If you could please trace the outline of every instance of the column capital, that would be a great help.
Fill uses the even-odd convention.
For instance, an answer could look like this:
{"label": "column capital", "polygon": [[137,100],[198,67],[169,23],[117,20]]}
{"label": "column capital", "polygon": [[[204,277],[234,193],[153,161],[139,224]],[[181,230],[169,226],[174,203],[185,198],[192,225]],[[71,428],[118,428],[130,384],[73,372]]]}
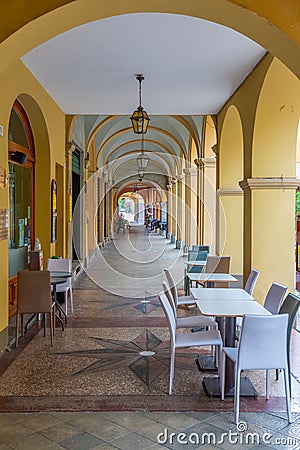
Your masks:
{"label": "column capital", "polygon": [[187,168],[183,169],[183,171],[186,177],[187,176],[193,176],[197,175],[198,170],[197,169],[196,167],[190,167],[192,168]]}
{"label": "column capital", "polygon": [[221,189],[217,189],[217,193],[218,197],[229,196],[242,196],[243,194],[243,189],[241,188],[219,188]]}
{"label": "column capital", "polygon": [[197,160],[195,160],[195,164],[202,169],[207,168],[215,168],[216,166],[216,157],[209,157],[205,158],[200,158]]}
{"label": "column capital", "polygon": [[177,178],[175,177],[169,177],[169,183],[172,185],[177,183]]}
{"label": "column capital", "polygon": [[170,184],[169,184],[166,186],[168,191],[172,189],[172,185]]}
{"label": "column capital", "polygon": [[180,182],[184,182],[184,175],[178,175],[177,177],[177,181]]}
{"label": "column capital", "polygon": [[242,189],[243,190],[270,189],[297,189],[300,185],[300,179],[294,178],[285,178],[281,177],[279,178],[275,177],[273,178],[249,178],[245,180],[240,181],[239,184]]}
{"label": "column capital", "polygon": [[216,144],[212,146],[211,149],[215,154],[217,157],[219,153],[219,148],[218,144]]}
{"label": "column capital", "polygon": [[70,156],[75,149],[75,145],[71,142],[66,142],[66,155],[69,156]]}

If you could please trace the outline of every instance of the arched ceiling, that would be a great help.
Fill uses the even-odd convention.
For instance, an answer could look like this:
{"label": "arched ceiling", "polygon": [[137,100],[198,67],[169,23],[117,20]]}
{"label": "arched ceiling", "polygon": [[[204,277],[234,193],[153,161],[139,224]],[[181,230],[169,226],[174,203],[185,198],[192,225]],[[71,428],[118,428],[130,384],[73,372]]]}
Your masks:
{"label": "arched ceiling", "polygon": [[263,48],[245,36],[225,26],[199,18],[176,14],[148,13],[135,13],[116,16],[90,22],[60,34],[33,49],[21,58],[24,63],[45,88],[66,114],[94,114],[125,115],[131,112],[137,105],[137,83],[134,78],[136,73],[144,73],[146,78],[143,84],[143,100],[150,114],[181,115],[216,114],[266,52]]}
{"label": "arched ceiling", "polygon": [[110,180],[120,185],[123,179],[137,175],[136,158],[141,148],[140,137],[133,134],[129,117],[138,104],[138,84],[135,78],[136,72],[145,74],[142,92],[142,104],[151,117],[149,129],[145,138],[144,148],[150,159],[147,179],[154,180],[159,177],[161,185],[166,186],[168,177],[178,175],[190,159],[191,138],[196,144],[196,154],[200,155],[203,115],[216,114],[223,105],[248,75],[265,53],[265,49],[245,36],[227,27],[211,21],[185,15],[158,13],[134,13],[110,17],[87,23],[60,34],[33,49],[22,57],[23,62],[49,93],[65,113],[78,115],[78,126],[84,124],[84,150],[89,151],[92,145],[96,152],[96,164],[98,168],[109,167]]}

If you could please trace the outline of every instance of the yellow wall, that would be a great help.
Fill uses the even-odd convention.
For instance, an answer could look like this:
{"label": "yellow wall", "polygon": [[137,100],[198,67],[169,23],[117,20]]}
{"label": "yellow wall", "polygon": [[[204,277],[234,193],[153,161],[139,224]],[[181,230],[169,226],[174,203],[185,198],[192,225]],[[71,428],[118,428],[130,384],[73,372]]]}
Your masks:
{"label": "yellow wall", "polygon": [[[219,158],[219,181],[218,198],[220,203],[218,211],[218,230],[219,235],[217,253],[231,256],[231,272],[237,274],[243,273],[243,202],[242,193],[238,183],[243,179],[243,131],[240,117],[236,107],[232,105],[226,110],[226,115],[220,131]],[[220,219],[221,214],[224,214],[224,220]]]}
{"label": "yellow wall", "polygon": [[218,207],[218,217],[221,218],[218,222],[219,226],[218,230],[219,234],[218,247],[218,255],[231,256],[230,267],[230,273],[237,274],[243,274],[243,233],[242,235],[243,227],[243,196],[223,196],[219,198]]}
{"label": "yellow wall", "polygon": [[[294,252],[295,227],[294,222],[295,198],[295,184],[290,185],[282,183],[282,188],[276,184],[276,180],[282,176],[291,178],[295,177],[298,123],[300,115],[300,97],[299,93],[300,85],[299,80],[285,67],[277,60],[267,55],[246,80],[221,111],[218,117],[220,137],[225,123],[228,106],[232,104],[238,109],[242,124],[244,148],[244,185],[243,250],[244,276],[248,275],[252,267],[257,268],[261,273],[255,289],[254,294],[260,301],[264,300],[266,292],[272,282],[277,281],[287,285],[290,291],[294,291],[294,277],[295,273]],[[249,178],[251,187],[245,187]],[[226,162],[220,165],[220,174],[222,174],[222,167]],[[254,178],[254,185],[250,180]],[[258,186],[257,181],[263,184]]]}
{"label": "yellow wall", "polygon": [[[50,244],[50,191],[51,181],[55,176],[56,163],[64,166],[65,132],[65,117],[63,113],[20,61],[15,61],[6,72],[1,74],[0,82],[2,87],[0,117],[0,123],[4,128],[4,136],[0,138],[0,165],[8,168],[8,126],[11,109],[15,99],[18,97],[28,115],[33,132],[36,150],[36,171],[35,175],[36,188],[35,197],[36,201],[35,208],[36,235],[40,238],[44,252],[45,261],[51,254],[55,254],[55,244]],[[0,242],[0,246],[3,264],[0,276],[0,332],[8,325],[8,244],[6,240]],[[8,208],[8,187],[0,190],[0,208]]]}
{"label": "yellow wall", "polygon": [[257,177],[294,177],[296,169],[295,158],[295,152],[297,143],[298,125],[300,114],[300,84],[298,79],[279,61],[275,59],[272,63],[266,75],[259,99],[254,127],[253,150],[253,159],[252,176]]}
{"label": "yellow wall", "polygon": [[290,292],[294,292],[295,262],[295,226],[294,221],[295,199],[295,190],[289,190],[275,189],[265,190],[263,189],[252,192],[252,266],[261,272],[253,294],[262,304],[264,300],[266,293],[272,282],[276,281],[287,286]]}
{"label": "yellow wall", "polygon": [[220,137],[219,160],[220,165],[219,176],[219,188],[239,188],[238,184],[243,178],[243,133],[242,126],[238,111],[234,106],[230,106],[226,112],[226,116],[223,125]]}

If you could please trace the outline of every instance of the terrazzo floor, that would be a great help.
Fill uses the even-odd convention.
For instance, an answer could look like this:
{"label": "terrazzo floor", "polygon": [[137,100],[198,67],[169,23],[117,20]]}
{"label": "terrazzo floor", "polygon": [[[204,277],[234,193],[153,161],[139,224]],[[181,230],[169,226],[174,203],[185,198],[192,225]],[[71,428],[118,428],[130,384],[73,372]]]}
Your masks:
{"label": "terrazzo floor", "polygon": [[[260,371],[248,374],[258,393],[258,398],[243,398],[241,402],[242,420],[246,421],[247,432],[254,432],[261,436],[268,431],[272,436],[272,444],[261,441],[232,443],[227,436],[223,443],[219,440],[222,432],[237,431],[233,422],[233,400],[227,397],[223,403],[219,398],[208,398],[201,382],[207,374],[199,371],[195,359],[199,351],[177,352],[173,396],[168,396],[169,331],[157,297],[163,278],[163,267],[169,267],[178,282],[182,282],[184,258],[163,236],[145,231],[143,227],[135,227],[128,233],[118,235],[90,261],[89,269],[78,277],[74,285],[74,312],[70,314],[64,333],[57,323],[53,348],[48,335],[44,337],[38,322],[34,322],[25,336],[21,339],[19,348],[6,353],[0,360],[0,450],[9,448],[22,449],[105,449],[192,448],[287,448],[300,449],[300,333],[294,330],[292,338],[292,406],[294,423],[289,426],[286,420],[283,375],[277,382],[273,373],[271,379],[271,398],[267,402],[264,397],[264,376]],[[159,441],[156,436],[166,430],[170,433],[188,432],[189,435],[210,432],[219,437],[218,441],[181,444],[175,438],[173,443]],[[178,315],[195,314],[195,310],[180,309]],[[144,357],[140,353],[146,350],[156,352],[153,356]],[[198,350],[209,356],[210,348]],[[130,252],[129,268],[126,272],[127,256]],[[275,439],[279,434],[281,441],[275,445]],[[112,287],[108,290],[108,278]]]}

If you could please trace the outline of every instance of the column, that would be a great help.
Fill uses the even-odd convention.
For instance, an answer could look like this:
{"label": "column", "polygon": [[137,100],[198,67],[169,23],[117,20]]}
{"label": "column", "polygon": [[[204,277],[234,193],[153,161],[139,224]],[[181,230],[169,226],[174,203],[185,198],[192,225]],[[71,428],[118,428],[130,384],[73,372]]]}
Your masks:
{"label": "column", "polygon": [[198,221],[199,225],[198,236],[200,245],[210,245],[210,253],[216,253],[216,157],[211,157],[209,158],[201,158],[195,161],[195,162],[199,169],[199,212]]}
{"label": "column", "polygon": [[[300,183],[297,178],[249,178],[242,181],[240,185],[244,192],[244,274],[246,278],[253,267],[261,271],[254,293],[255,298],[263,304],[266,293],[272,282],[276,281],[288,286],[288,291],[294,292],[295,282],[295,192]],[[277,212],[280,211],[280,218]]]}
{"label": "column", "polygon": [[186,204],[185,213],[185,242],[187,247],[190,247],[194,244],[198,244],[198,236],[197,213],[197,172],[198,172],[196,167],[184,169],[185,179],[185,206]]}
{"label": "column", "polygon": [[217,217],[218,215],[217,231],[218,235],[216,253],[219,255],[227,255],[231,257],[230,268],[230,273],[238,275],[243,275],[243,192],[241,188],[237,187],[238,188],[221,188],[217,190]]}
{"label": "column", "polygon": [[171,182],[172,200],[172,230],[171,243],[175,243],[176,242],[177,224],[177,182],[176,178],[172,178]]}
{"label": "column", "polygon": [[166,237],[167,239],[171,239],[172,233],[172,219],[173,221],[172,214],[172,187],[170,183],[168,186],[167,184],[167,230]]}
{"label": "column", "polygon": [[179,249],[183,247],[184,246],[184,242],[183,238],[185,234],[185,230],[184,209],[185,211],[184,202],[184,189],[183,182],[184,184],[184,179],[183,175],[179,175],[178,177],[177,175],[177,233],[176,248]]}

